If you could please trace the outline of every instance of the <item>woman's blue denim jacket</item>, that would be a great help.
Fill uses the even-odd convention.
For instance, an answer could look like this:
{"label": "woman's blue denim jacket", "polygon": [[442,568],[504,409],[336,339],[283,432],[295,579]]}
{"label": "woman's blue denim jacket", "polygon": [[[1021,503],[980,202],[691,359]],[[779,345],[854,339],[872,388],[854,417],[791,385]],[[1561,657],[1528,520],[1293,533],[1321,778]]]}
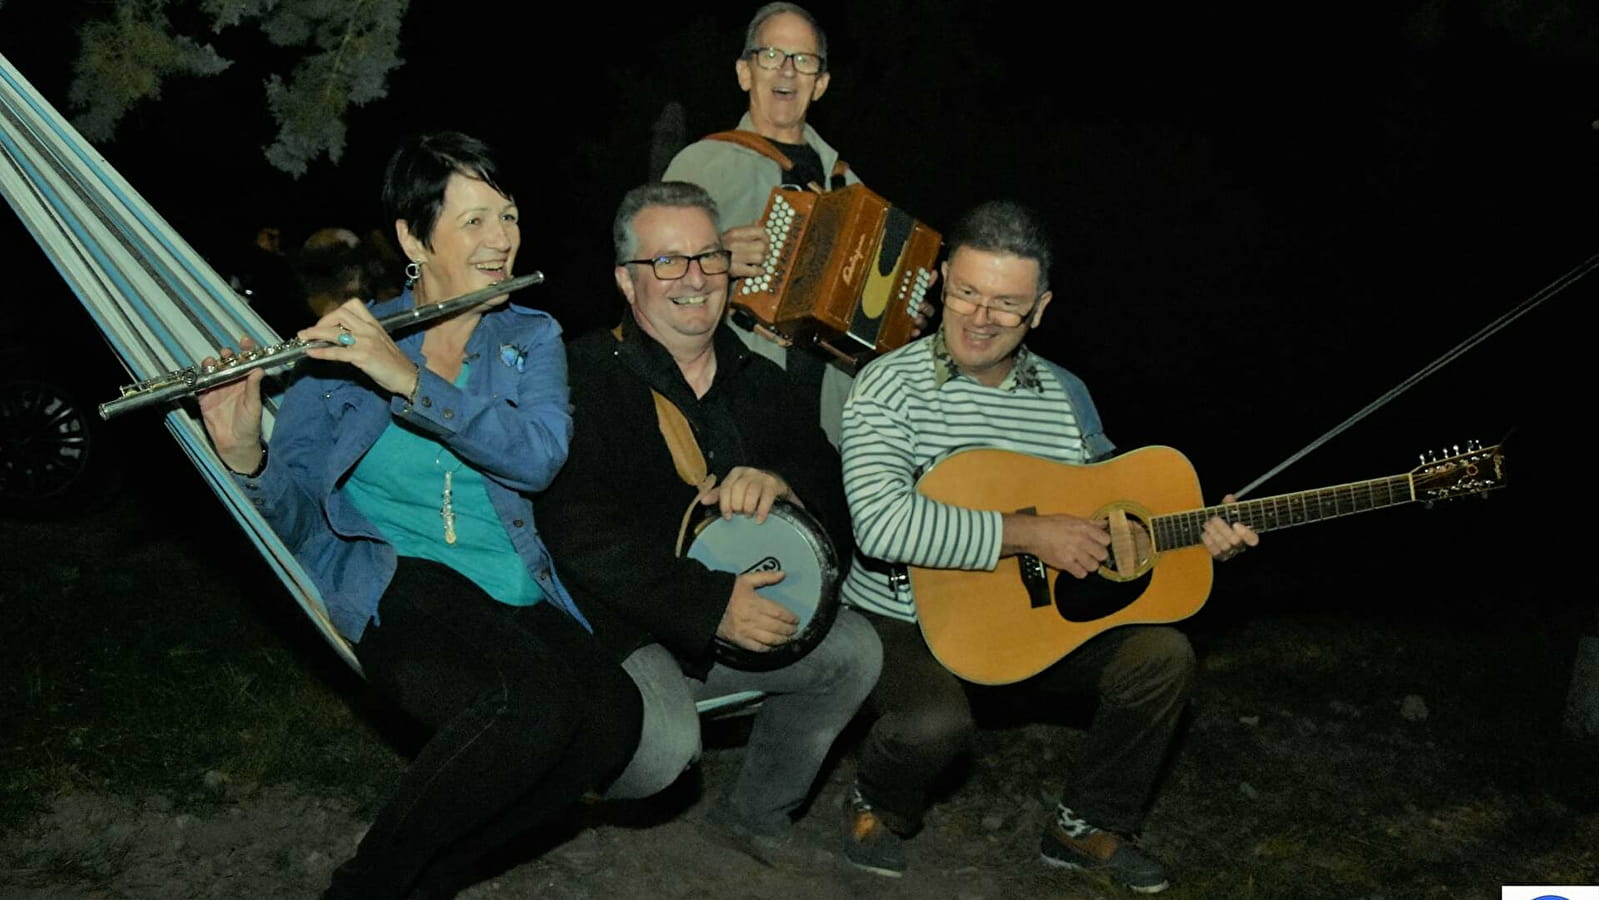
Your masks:
{"label": "woman's blue denim jacket", "polygon": [[[420,367],[421,381],[413,403],[376,388],[351,366],[306,360],[300,364],[305,370],[286,392],[268,443],[268,465],[255,477],[240,477],[240,483],[316,584],[335,628],[348,640],[358,643],[396,569],[396,551],[345,495],[342,482],[393,419],[399,419],[442,442],[484,475],[488,493],[517,552],[549,600],[587,627],[587,623],[564,588],[535,525],[530,495],[545,488],[566,461],[571,435],[565,353],[558,322],[544,312],[509,305],[485,314],[467,344],[468,383],[461,389],[426,369],[421,356],[423,329],[401,336],[396,345]],[[411,292],[370,307],[377,318],[412,308]]]}

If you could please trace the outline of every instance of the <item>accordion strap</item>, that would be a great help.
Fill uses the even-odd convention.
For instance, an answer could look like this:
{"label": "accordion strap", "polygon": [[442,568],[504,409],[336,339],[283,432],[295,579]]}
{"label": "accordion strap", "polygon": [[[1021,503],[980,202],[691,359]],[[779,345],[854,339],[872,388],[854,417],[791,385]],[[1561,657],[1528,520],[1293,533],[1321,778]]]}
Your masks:
{"label": "accordion strap", "polygon": [[705,140],[718,140],[736,144],[773,160],[786,172],[793,168],[793,161],[768,139],[754,132],[739,130],[729,130],[708,135]]}
{"label": "accordion strap", "polygon": [[[785,173],[793,169],[793,161],[772,142],[758,133],[740,130],[730,130],[706,135],[706,140],[718,140],[736,144],[766,157],[776,162]],[[844,173],[849,170],[849,166],[842,158],[835,162],[829,177],[829,189],[836,189],[843,186]]]}

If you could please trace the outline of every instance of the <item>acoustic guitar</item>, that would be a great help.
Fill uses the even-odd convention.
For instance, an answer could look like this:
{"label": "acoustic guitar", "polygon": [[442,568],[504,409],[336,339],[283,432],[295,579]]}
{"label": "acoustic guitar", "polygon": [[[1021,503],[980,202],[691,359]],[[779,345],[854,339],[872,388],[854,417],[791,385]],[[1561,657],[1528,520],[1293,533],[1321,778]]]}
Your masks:
{"label": "acoustic guitar", "polygon": [[1002,558],[992,572],[910,567],[909,572],[923,635],[936,658],[955,675],[980,684],[1008,684],[1037,674],[1106,629],[1126,624],[1175,622],[1193,615],[1204,605],[1212,585],[1212,558],[1202,544],[1202,526],[1214,516],[1264,532],[1400,505],[1483,493],[1504,486],[1503,457],[1500,446],[1456,448],[1451,456],[1428,460],[1406,474],[1206,508],[1192,464],[1176,449],[1152,445],[1101,463],[1076,466],[1008,450],[974,449],[954,452],[933,465],[917,482],[917,491],[931,499],[967,508],[1038,514],[1067,514],[1103,521],[1111,534],[1110,556],[1096,574],[1082,580],[1048,567],[1031,555]]}

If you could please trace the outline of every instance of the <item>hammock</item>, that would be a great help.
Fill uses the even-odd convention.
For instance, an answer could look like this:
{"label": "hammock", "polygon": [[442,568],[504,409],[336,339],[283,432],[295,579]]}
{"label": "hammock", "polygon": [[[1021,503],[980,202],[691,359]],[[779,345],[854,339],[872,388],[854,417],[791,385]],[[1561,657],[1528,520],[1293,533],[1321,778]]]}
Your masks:
{"label": "hammock", "polygon": [[[4,56],[0,56],[0,190],[89,313],[134,381],[180,369],[247,335],[263,346],[279,342],[278,336],[230,287],[25,80]],[[176,406],[166,414],[165,424],[219,499],[235,517],[326,640],[350,666],[361,669],[349,645],[334,628],[312,581],[249,501],[212,448],[197,415]],[[266,396],[263,427],[269,435],[277,399]]]}
{"label": "hammock", "polygon": [[[262,347],[282,340],[215,270],[210,267],[0,54],[0,191],[88,311],[135,382],[186,367],[246,334]],[[199,416],[177,405],[165,414],[165,424],[219,499],[238,522],[330,646],[358,673],[361,668],[348,642],[335,629],[313,582],[248,499],[212,448]],[[746,708],[761,695],[746,692],[699,702],[700,713]],[[263,429],[269,436],[278,398],[265,395]]]}

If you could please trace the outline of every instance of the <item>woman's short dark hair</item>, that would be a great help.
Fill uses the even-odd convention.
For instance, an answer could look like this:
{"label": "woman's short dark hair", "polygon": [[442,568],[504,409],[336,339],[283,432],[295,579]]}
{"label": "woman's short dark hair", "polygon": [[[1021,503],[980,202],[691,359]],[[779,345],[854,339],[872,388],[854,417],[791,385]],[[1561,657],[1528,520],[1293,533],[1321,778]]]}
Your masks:
{"label": "woman's short dark hair", "polygon": [[498,183],[499,169],[496,152],[485,142],[456,131],[439,131],[414,136],[405,140],[393,153],[386,167],[382,192],[385,221],[404,221],[411,233],[431,249],[431,236],[443,206],[446,187],[451,175],[458,174],[479,179],[509,200],[515,197]]}

